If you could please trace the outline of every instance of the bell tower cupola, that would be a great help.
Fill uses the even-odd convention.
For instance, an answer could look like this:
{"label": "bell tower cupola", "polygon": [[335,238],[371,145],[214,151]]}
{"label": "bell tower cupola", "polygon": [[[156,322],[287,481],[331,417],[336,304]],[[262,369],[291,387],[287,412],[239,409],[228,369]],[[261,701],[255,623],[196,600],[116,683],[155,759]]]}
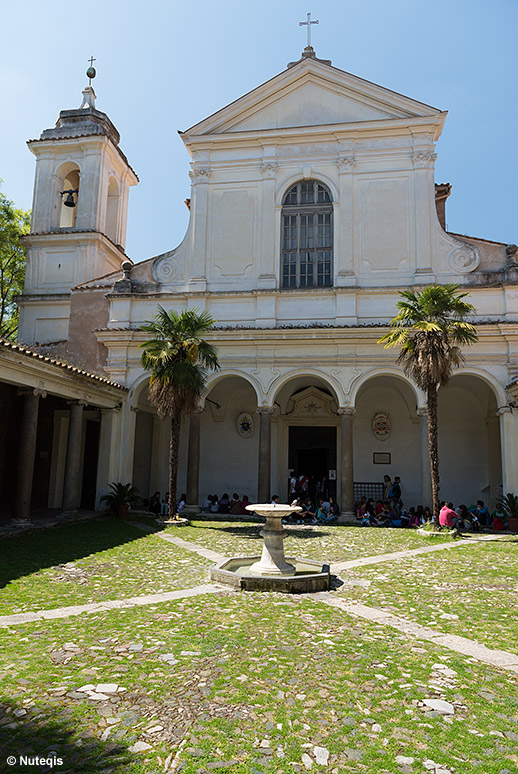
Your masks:
{"label": "bell tower cupola", "polygon": [[[93,57],[87,70],[88,84],[83,90],[80,108],[60,111],[55,127],[43,131],[40,138],[27,142],[36,159],[36,167],[31,226],[31,232],[25,239],[27,250],[27,269],[24,291],[20,301],[20,339],[29,344],[43,344],[67,339],[71,288],[81,283],[120,269],[123,262],[128,260],[125,249],[129,188],[139,181],[119,146],[119,133],[107,115],[96,108],[96,96],[92,83],[96,72]],[[49,296],[53,299],[52,320],[50,315]],[[58,306],[62,313],[56,319]]]}

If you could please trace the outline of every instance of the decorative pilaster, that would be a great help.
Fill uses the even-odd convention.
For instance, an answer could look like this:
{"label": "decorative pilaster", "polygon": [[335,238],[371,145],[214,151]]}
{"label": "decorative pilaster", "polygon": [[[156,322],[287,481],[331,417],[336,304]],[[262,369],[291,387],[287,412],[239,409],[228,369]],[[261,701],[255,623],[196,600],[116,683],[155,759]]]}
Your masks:
{"label": "decorative pilaster", "polygon": [[510,492],[518,492],[518,411],[509,406],[504,406],[498,410],[497,414],[500,418],[500,426],[502,461],[502,473],[503,493],[504,495]]}
{"label": "decorative pilaster", "polygon": [[187,500],[186,509],[196,511],[198,508],[199,486],[200,445],[201,410],[196,410],[190,414],[189,432],[187,470]]}
{"label": "decorative pilaster", "polygon": [[353,454],[353,417],[357,410],[353,407],[342,407],[338,409],[338,413],[341,417],[341,440],[340,447],[341,451],[340,466],[340,503],[342,512],[346,514],[352,514],[354,510],[354,477]]}
{"label": "decorative pilaster", "polygon": [[38,421],[39,401],[40,397],[46,397],[46,393],[40,389],[19,389],[18,394],[24,396],[24,400],[19,438],[16,491],[15,495],[14,518],[19,523],[29,522],[36,445]]}
{"label": "decorative pilaster", "polygon": [[261,406],[256,409],[260,416],[259,441],[258,476],[258,499],[259,503],[269,503],[271,494],[270,490],[271,484],[271,419],[273,412],[273,407]]}
{"label": "decorative pilaster", "polygon": [[63,492],[62,511],[61,516],[65,517],[75,513],[80,503],[81,487],[81,452],[82,430],[83,411],[84,401],[70,402],[70,414],[68,431],[64,478]]}

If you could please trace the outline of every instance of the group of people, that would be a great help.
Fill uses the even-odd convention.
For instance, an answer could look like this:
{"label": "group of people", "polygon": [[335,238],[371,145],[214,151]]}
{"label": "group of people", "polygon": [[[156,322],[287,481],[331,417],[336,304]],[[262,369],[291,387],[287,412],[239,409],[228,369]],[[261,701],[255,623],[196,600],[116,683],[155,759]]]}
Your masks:
{"label": "group of people", "polygon": [[[150,498],[148,507],[148,511],[159,516],[169,516],[169,492],[166,492],[164,498],[161,498],[161,493],[157,490]],[[182,493],[177,502],[177,511],[180,515],[185,507],[187,499],[186,493]]]}
{"label": "group of people", "polygon": [[319,498],[323,498],[327,500],[329,496],[329,483],[326,475],[319,478],[312,474],[308,475],[306,473],[296,474],[294,470],[290,470],[288,481],[288,502],[292,503],[295,499],[299,499],[302,503],[308,496],[313,504],[318,502]]}
{"label": "group of people", "polygon": [[442,502],[439,517],[439,525],[460,531],[479,531],[483,528],[501,531],[508,528],[506,516],[500,503],[498,504],[491,514],[482,500],[477,500],[476,505],[467,506],[461,503],[455,511],[452,502]]}
{"label": "group of people", "polygon": [[238,515],[243,515],[248,514],[246,507],[250,504],[248,496],[244,495],[240,499],[238,493],[233,493],[232,498],[230,498],[228,493],[224,493],[219,499],[217,494],[208,494],[201,507],[201,512]]}
{"label": "group of people", "polygon": [[[384,478],[384,498],[376,501],[372,498],[363,497],[355,505],[356,518],[361,526],[390,527],[402,527],[417,528],[433,520],[433,515],[430,508],[420,505],[406,509],[402,499],[402,491],[401,478],[396,476],[393,482],[387,474]],[[467,505],[461,503],[455,511],[452,502],[442,502],[439,517],[439,525],[461,531],[470,531],[477,532],[484,528],[499,531],[507,529],[508,525],[505,515],[500,504],[490,513],[483,500],[477,500],[476,504]]]}

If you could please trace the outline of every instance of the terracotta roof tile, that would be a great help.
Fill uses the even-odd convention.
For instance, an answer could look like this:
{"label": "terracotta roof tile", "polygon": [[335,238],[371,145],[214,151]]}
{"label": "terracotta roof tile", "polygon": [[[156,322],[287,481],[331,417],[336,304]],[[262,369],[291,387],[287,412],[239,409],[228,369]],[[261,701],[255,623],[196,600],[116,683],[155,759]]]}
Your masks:
{"label": "terracotta roof tile", "polygon": [[41,354],[26,345],[19,344],[5,339],[0,338],[0,348],[18,353],[27,357],[31,357],[36,359],[64,369],[70,373],[87,378],[123,391],[127,391],[127,388],[106,378],[73,366],[69,364]]}

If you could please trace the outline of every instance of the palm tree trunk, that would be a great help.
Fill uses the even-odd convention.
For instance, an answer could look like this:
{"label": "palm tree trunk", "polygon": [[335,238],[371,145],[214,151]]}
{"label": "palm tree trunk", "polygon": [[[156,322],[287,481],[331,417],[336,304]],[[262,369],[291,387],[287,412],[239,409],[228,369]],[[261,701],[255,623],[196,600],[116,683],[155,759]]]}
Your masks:
{"label": "palm tree trunk", "polygon": [[176,408],[170,418],[170,433],[169,456],[169,498],[168,502],[169,510],[169,518],[175,518],[177,507],[177,481],[180,437],[181,421],[181,414]]}
{"label": "palm tree trunk", "polygon": [[437,387],[435,383],[428,384],[427,393],[428,417],[428,444],[431,473],[432,500],[434,527],[439,527],[439,472],[438,449],[437,398]]}

